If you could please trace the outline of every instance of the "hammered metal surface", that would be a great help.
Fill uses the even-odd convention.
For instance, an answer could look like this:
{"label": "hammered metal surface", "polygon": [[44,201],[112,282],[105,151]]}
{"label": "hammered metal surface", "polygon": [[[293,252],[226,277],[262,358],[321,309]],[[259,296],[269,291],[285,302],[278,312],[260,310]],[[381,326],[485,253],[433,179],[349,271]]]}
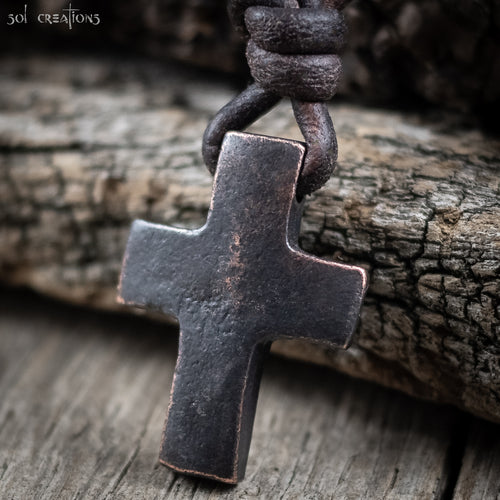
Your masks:
{"label": "hammered metal surface", "polygon": [[272,341],[281,338],[305,338],[347,348],[355,327],[366,286],[366,275],[362,269],[322,260],[304,253],[298,246],[298,232],[302,206],[296,200],[295,191],[305,149],[300,143],[279,139],[240,133],[228,133],[222,146],[207,223],[199,230],[181,230],[141,221],[134,221],[126,251],[120,286],[121,302],[163,311],[178,317],[181,331],[178,358],[159,461],[177,471],[233,483],[244,477],[258,393],[262,363]]}

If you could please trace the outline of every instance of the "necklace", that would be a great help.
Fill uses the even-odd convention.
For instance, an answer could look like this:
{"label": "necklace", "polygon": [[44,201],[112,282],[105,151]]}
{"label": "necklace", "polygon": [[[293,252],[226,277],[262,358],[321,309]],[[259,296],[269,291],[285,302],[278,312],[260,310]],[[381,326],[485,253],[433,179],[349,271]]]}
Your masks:
{"label": "necklace", "polygon": [[[340,49],[344,31],[340,12],[330,8],[297,9],[297,3],[271,0],[249,8],[250,0],[232,0],[228,8],[233,22],[250,36],[247,55],[255,82],[221,110],[208,127],[203,139],[203,154],[208,167],[215,175],[212,199],[206,224],[198,230],[181,230],[142,221],[134,221],[126,250],[119,289],[122,302],[174,314],[180,322],[179,351],[160,454],[160,462],[179,472],[234,483],[243,478],[248,455],[263,362],[272,341],[284,338],[307,339],[337,347],[347,347],[354,331],[367,284],[366,273],[360,268],[322,260],[302,252],[297,243],[304,197],[324,184],[335,166],[337,147],[333,126],[324,100],[330,98],[336,87],[340,66],[339,56],[323,53],[328,49]],[[230,131],[242,129],[279,101],[282,95],[291,96],[295,115],[306,140],[306,145],[294,141]]]}

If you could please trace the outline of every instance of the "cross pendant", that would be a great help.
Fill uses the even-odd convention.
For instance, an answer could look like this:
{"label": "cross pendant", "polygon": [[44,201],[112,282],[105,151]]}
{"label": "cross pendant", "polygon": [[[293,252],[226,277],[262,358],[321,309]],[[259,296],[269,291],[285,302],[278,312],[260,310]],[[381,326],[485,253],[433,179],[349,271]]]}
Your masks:
{"label": "cross pendant", "polygon": [[272,341],[279,339],[307,339],[337,347],[347,347],[355,328],[367,282],[364,269],[318,259],[304,252],[297,246],[302,205],[296,201],[295,190],[305,150],[301,143],[281,139],[231,132],[226,135],[220,154],[207,223],[198,230],[182,230],[142,221],[134,221],[126,250],[119,291],[121,302],[173,314],[180,320],[179,351],[160,454],[160,462],[179,472],[208,478],[234,484],[244,476],[250,443],[263,361]]}

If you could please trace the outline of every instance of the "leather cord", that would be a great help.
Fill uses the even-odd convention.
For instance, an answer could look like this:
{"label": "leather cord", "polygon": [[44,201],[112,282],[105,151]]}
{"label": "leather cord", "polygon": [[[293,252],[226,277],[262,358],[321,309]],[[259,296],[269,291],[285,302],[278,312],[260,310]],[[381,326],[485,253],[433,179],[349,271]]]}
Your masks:
{"label": "leather cord", "polygon": [[326,103],[336,93],[341,74],[341,61],[338,54],[345,45],[346,27],[340,10],[347,0],[303,0],[300,6],[297,0],[230,0],[228,8],[231,21],[247,40],[247,59],[254,82],[243,92],[220,110],[208,126],[203,138],[203,157],[210,171],[215,172],[223,137],[228,130],[241,130],[245,128],[285,97],[291,98],[295,117],[306,142],[307,150],[297,189],[297,197],[302,197],[320,188],[328,180],[336,166],[337,154],[337,144],[335,131]]}

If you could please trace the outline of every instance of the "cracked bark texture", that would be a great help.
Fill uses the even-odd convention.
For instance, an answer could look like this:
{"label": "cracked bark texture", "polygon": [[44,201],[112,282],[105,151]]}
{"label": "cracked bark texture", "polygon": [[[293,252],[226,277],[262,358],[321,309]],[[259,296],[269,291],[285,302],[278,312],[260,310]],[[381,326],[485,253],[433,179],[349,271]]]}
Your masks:
{"label": "cracked bark texture", "polygon": [[[479,117],[498,130],[497,116],[500,111],[500,48],[500,2],[489,0],[355,0],[346,7],[345,13],[350,32],[347,50],[343,58],[345,73],[340,93],[377,102],[406,103],[414,106],[426,103],[443,108],[452,108]],[[4,36],[5,46],[16,47],[44,43],[60,46],[62,40],[66,47],[93,46],[99,49],[113,41],[128,50],[139,51],[162,58],[168,57],[213,69],[242,74],[247,73],[242,42],[229,25],[225,0],[135,0],[127,2],[112,0],[105,3],[94,0],[79,0],[78,7],[84,12],[99,13],[103,22],[98,26],[76,26],[70,32],[65,25],[42,26],[35,21],[37,13],[60,12],[67,4],[67,0],[39,0],[29,5],[30,21],[28,25],[8,27],[0,32],[0,41]],[[0,6],[0,19],[6,19],[8,13],[21,11],[19,2],[4,0]]]}
{"label": "cracked bark texture", "polygon": [[[340,143],[340,166],[326,187],[311,197],[304,216],[301,240],[303,249],[320,256],[364,266],[370,273],[370,285],[357,338],[347,353],[296,343],[276,343],[275,352],[320,363],[424,398],[447,402],[494,421],[500,421],[500,324],[499,320],[500,218],[499,187],[500,143],[474,130],[460,128],[451,117],[428,117],[338,104],[331,107]],[[234,94],[225,83],[176,68],[129,60],[51,57],[4,58],[0,65],[0,279],[5,283],[24,285],[61,299],[100,308],[116,309],[116,284],[130,224],[134,217],[184,227],[202,226],[208,209],[212,181],[200,158],[201,135],[210,116]],[[292,138],[300,137],[286,102],[254,126],[253,131]]]}

